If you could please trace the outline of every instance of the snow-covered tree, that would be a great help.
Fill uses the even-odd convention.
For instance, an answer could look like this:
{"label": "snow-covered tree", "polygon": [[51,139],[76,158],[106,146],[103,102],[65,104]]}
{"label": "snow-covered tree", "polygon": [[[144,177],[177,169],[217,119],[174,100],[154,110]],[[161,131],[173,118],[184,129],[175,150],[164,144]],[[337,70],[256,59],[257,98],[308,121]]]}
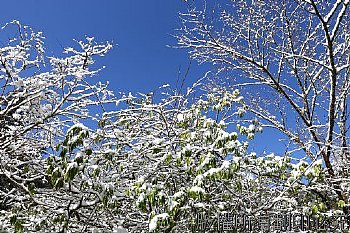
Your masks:
{"label": "snow-covered tree", "polygon": [[[240,208],[251,201],[243,199],[243,194],[235,194],[236,190],[248,190],[244,185],[258,186],[263,183],[253,182],[253,173],[246,180],[244,175],[250,172],[246,168],[243,175],[239,160],[243,158],[254,158],[253,154],[247,154],[247,144],[239,141],[239,134],[244,135],[251,140],[260,128],[254,120],[250,127],[239,126],[240,134],[227,130],[237,107],[237,116],[245,112],[239,105],[242,100],[237,91],[218,88],[200,89],[205,86],[198,82],[184,94],[169,91],[158,96],[142,95],[136,98],[131,95],[122,95],[117,101],[102,83],[92,84],[89,79],[100,71],[91,68],[94,56],[103,56],[111,48],[110,44],[96,44],[93,38],[86,38],[86,42],[78,40],[76,48],[66,48],[62,57],[51,57],[45,55],[43,34],[14,21],[2,28],[8,33],[13,33],[14,37],[1,48],[1,105],[0,118],[1,122],[0,207],[0,228],[6,232],[92,232],[111,232],[123,227],[132,232],[194,228],[195,212],[204,208],[210,211],[212,219],[218,209],[229,209],[232,197],[243,200]],[[90,114],[91,107],[98,105],[103,113],[101,118]],[[115,111],[106,112],[104,105],[112,102],[118,105]]]}
{"label": "snow-covered tree", "polygon": [[[247,142],[263,129],[256,120],[249,121],[242,125],[237,125],[234,120],[244,115],[245,109],[242,98],[237,90],[224,88],[211,83],[198,82],[184,94],[174,93],[163,89],[161,96],[142,95],[138,98],[131,95],[123,96],[119,103],[125,107],[117,111],[105,113],[100,122],[101,129],[97,131],[94,137],[100,146],[94,153],[100,164],[99,169],[108,179],[110,190],[119,190],[115,193],[111,193],[112,200],[116,200],[118,207],[113,210],[115,222],[132,232],[188,232],[200,230],[198,218],[199,214],[205,214],[207,222],[215,222],[220,214],[230,213],[246,215],[257,219],[266,212],[275,213],[281,211],[298,213],[317,214],[325,208],[315,197],[317,193],[311,195],[304,187],[303,179],[308,179],[310,186],[318,188],[325,183],[325,177],[321,172],[322,160],[318,160],[310,164],[289,156],[282,157],[273,155],[259,156],[249,151]],[[215,232],[220,224],[216,222],[211,228],[201,230]],[[276,207],[280,202],[284,203],[277,211]],[[255,223],[257,233],[260,224]],[[107,158],[108,166],[105,162]]]}
{"label": "snow-covered tree", "polygon": [[[203,224],[217,222],[204,232],[217,232],[218,216],[229,212],[258,217],[268,212],[277,214],[283,212],[304,213],[322,217],[326,214],[347,213],[349,204],[347,176],[348,134],[347,108],[349,59],[348,16],[348,1],[325,2],[305,1],[238,1],[212,11],[220,13],[217,18],[208,16],[209,4],[205,11],[191,10],[182,16],[184,25],[178,37],[180,46],[190,48],[190,55],[202,62],[211,62],[219,66],[219,74],[233,74],[238,79],[230,86],[203,77],[183,93],[164,86],[149,94],[120,94],[116,98],[106,85],[92,80],[99,70],[94,63],[94,57],[105,55],[111,47],[109,43],[97,44],[92,36],[77,42],[76,47],[66,48],[61,57],[47,56],[44,48],[44,35],[14,20],[1,29],[15,36],[0,47],[0,230],[6,232],[117,232],[120,228],[132,232],[191,232],[199,230],[198,214],[204,213],[207,219]],[[274,128],[285,134],[289,145],[284,156],[256,154],[249,149],[249,143],[264,126]],[[260,232],[259,225],[255,222],[255,232]]]}
{"label": "snow-covered tree", "polygon": [[[252,178],[247,180],[244,175],[250,173],[244,164],[244,158],[248,159],[255,156],[247,153],[247,143],[241,142],[236,132],[227,130],[231,117],[229,109],[235,109],[235,105],[242,100],[237,90],[231,91],[219,88],[206,91],[194,99],[193,94],[198,94],[200,84],[196,83],[186,94],[180,94],[165,92],[160,96],[125,97],[128,107],[119,111],[105,114],[102,120],[103,128],[96,133],[98,138],[108,139],[99,151],[106,154],[117,163],[113,167],[119,169],[114,173],[119,175],[116,186],[121,187],[126,195],[124,200],[120,201],[129,207],[124,210],[124,217],[123,226],[133,232],[153,231],[168,232],[191,231],[191,226],[195,228],[196,213],[205,210],[211,213],[211,218],[215,218],[218,210],[226,210],[249,203],[256,208],[248,199],[242,198],[245,194],[240,191],[244,185],[258,185]],[[249,127],[240,126],[239,131],[247,137],[252,138],[259,127],[256,122]],[[240,204],[236,205],[232,200],[240,200]],[[158,103],[153,98],[157,99],[162,98]]]}
{"label": "snow-covered tree", "polygon": [[[305,207],[311,207],[318,203],[322,203],[322,212],[332,213],[340,206],[343,213],[349,215],[349,191],[348,172],[345,168],[349,167],[349,114],[348,110],[350,58],[350,12],[348,0],[326,1],[311,0],[255,1],[237,0],[233,1],[219,1],[220,5],[204,4],[203,10],[191,9],[186,13],[181,14],[183,25],[177,36],[179,47],[188,48],[191,57],[201,62],[208,62],[217,66],[218,72],[224,76],[230,76],[234,87],[239,88],[244,97],[247,110],[257,116],[264,126],[273,128],[284,135],[287,156],[303,158],[304,167],[299,175],[305,177],[300,188],[311,196],[302,203]],[[312,174],[323,176],[315,180],[306,178]],[[314,171],[310,174],[310,168],[319,163]],[[282,189],[288,190],[288,186],[282,185]]]}
{"label": "snow-covered tree", "polygon": [[[57,232],[60,227],[50,228],[53,222],[64,222],[65,218],[74,215],[73,199],[68,197],[65,192],[75,193],[70,188],[63,192],[56,192],[61,183],[60,177],[56,180],[47,174],[48,164],[55,159],[44,160],[52,155],[56,156],[55,147],[59,142],[70,135],[74,128],[66,133],[67,129],[83,120],[93,119],[89,112],[89,107],[103,104],[113,100],[113,97],[104,84],[98,83],[93,85],[88,79],[99,71],[90,68],[94,61],[93,56],[103,56],[111,48],[110,44],[97,44],[93,38],[86,38],[86,41],[78,41],[76,48],[68,48],[64,50],[64,55],[60,57],[46,56],[44,48],[44,35],[40,32],[36,32],[27,26],[23,26],[16,20],[2,27],[2,34],[14,36],[7,41],[1,41],[0,56],[0,83],[1,87],[0,102],[0,222],[0,228],[9,231],[33,231],[41,229]],[[70,173],[63,179],[68,180],[73,177],[72,164],[65,166]],[[61,160],[68,163],[68,159],[62,151],[73,149],[64,147],[61,151]],[[80,143],[86,135],[88,131],[81,131],[79,137],[75,139]]]}

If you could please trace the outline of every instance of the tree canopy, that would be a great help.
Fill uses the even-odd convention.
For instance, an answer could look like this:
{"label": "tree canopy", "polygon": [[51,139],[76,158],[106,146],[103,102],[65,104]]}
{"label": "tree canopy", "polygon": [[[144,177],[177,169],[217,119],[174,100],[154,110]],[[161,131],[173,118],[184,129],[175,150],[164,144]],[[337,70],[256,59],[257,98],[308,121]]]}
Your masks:
{"label": "tree canopy", "polygon": [[[339,216],[344,216],[344,226],[332,221],[324,231],[341,232],[349,225],[348,136],[349,54],[349,1],[241,1],[237,0],[216,6],[209,4],[203,9],[189,7],[188,12],[181,14],[182,25],[177,34],[178,46],[188,49],[190,56],[200,62],[208,62],[217,67],[184,90],[178,90],[166,85],[151,93],[126,93],[114,94],[107,85],[95,80],[102,68],[95,64],[96,57],[105,56],[112,47],[110,43],[98,43],[90,36],[63,50],[60,56],[48,56],[45,50],[43,33],[15,21],[6,24],[1,30],[14,35],[0,49],[0,232],[117,232],[123,229],[129,232],[215,232],[225,229],[225,216],[244,216],[253,218],[251,227],[241,224],[241,231],[262,232],[262,224],[255,220],[267,215],[282,216],[311,216],[318,221]],[[282,133],[287,144],[285,154],[257,153],[250,149],[249,143],[268,126]],[[290,231],[303,231],[312,226],[299,225],[305,220],[293,219]],[[275,219],[267,230],[280,230]],[[222,76],[229,76],[228,82],[222,80]]]}

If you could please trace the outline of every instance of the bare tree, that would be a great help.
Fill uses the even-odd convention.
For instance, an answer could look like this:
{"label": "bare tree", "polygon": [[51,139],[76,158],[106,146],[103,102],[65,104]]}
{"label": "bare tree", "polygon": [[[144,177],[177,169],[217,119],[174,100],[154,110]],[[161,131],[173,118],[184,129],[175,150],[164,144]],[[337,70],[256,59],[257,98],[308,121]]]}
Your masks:
{"label": "bare tree", "polygon": [[[343,171],[339,168],[349,163],[349,121],[348,102],[350,82],[350,20],[348,0],[326,1],[307,0],[253,1],[233,0],[235,1],[223,1],[219,7],[206,4],[203,10],[190,9],[187,13],[181,14],[183,25],[177,37],[179,46],[188,49],[191,57],[201,62],[209,62],[217,66],[220,74],[231,75],[234,85],[241,88],[248,110],[260,118],[265,127],[271,127],[283,133],[291,144],[286,150],[288,154],[302,153],[310,164],[318,158],[323,158],[327,183],[326,189],[316,190],[320,197],[328,197],[342,203],[349,201],[349,189],[342,179]],[[344,212],[348,214],[348,209],[344,207]]]}

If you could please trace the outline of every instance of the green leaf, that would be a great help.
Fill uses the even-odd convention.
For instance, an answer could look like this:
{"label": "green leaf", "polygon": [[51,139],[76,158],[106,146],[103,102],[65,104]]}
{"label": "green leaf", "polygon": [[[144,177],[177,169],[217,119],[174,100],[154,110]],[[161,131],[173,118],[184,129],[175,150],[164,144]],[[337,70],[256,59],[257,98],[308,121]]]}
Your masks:
{"label": "green leaf", "polygon": [[24,228],[21,222],[20,221],[16,221],[15,226],[14,224],[15,230],[15,232],[22,232]]}
{"label": "green leaf", "polygon": [[161,152],[162,150],[159,148],[154,148],[153,150],[153,154],[157,154]]}
{"label": "green leaf", "polygon": [[88,149],[84,151],[86,155],[91,155],[92,153],[92,149]]}
{"label": "green leaf", "polygon": [[319,211],[319,209],[317,205],[313,205],[312,208],[312,214],[317,214]]}
{"label": "green leaf", "polygon": [[339,200],[338,202],[338,206],[339,208],[343,208],[345,206],[345,202],[343,200]]}
{"label": "green leaf", "polygon": [[325,210],[325,206],[323,202],[320,202],[322,203],[318,203],[320,204],[318,205],[320,210]]}
{"label": "green leaf", "polygon": [[10,222],[14,227],[15,229],[15,232],[22,232],[24,228],[21,221],[18,219],[16,215],[13,215],[12,217],[11,215]]}
{"label": "green leaf", "polygon": [[55,183],[56,190],[57,189],[62,188],[64,183],[64,182],[63,178],[59,178]]}
{"label": "green leaf", "polygon": [[33,196],[35,193],[35,185],[31,183],[31,184],[28,185],[28,190],[31,196]]}
{"label": "green leaf", "polygon": [[23,173],[26,174],[24,173],[28,173],[29,169],[29,166],[27,165],[25,165],[23,169]]}

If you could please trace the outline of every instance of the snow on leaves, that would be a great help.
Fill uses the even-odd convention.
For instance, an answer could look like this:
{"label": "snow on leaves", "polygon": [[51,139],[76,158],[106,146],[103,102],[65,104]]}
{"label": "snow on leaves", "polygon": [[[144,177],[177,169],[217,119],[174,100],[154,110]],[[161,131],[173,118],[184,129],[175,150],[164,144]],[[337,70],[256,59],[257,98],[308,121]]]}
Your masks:
{"label": "snow on leaves", "polygon": [[[30,28],[22,25],[17,20],[5,25],[2,30],[14,35],[7,45],[0,47],[0,82],[1,86],[0,107],[0,134],[1,142],[0,149],[1,153],[0,164],[0,216],[1,228],[18,231],[50,230],[54,232],[69,226],[68,222],[70,217],[75,216],[75,212],[79,205],[73,200],[81,198],[78,193],[79,188],[71,184],[74,179],[82,169],[84,161],[77,156],[76,161],[72,160],[72,154],[75,148],[82,145],[82,140],[87,139],[88,134],[85,128],[75,124],[82,119],[91,119],[89,112],[89,106],[98,105],[112,101],[113,97],[110,92],[106,91],[106,85],[93,85],[88,79],[99,71],[90,69],[94,56],[103,56],[111,48],[110,44],[98,44],[91,38],[87,38],[87,42],[79,41],[80,48],[62,58],[50,58],[45,56],[44,43],[44,35],[40,32],[36,32]],[[56,157],[55,146],[65,138],[59,151],[64,158]],[[91,197],[88,202],[81,202],[81,206],[92,206],[95,202]],[[66,130],[72,125],[76,125],[71,130]],[[83,150],[85,154],[92,153],[87,150]],[[76,194],[69,197],[68,193]]]}
{"label": "snow on leaves", "polygon": [[[305,141],[305,131],[299,136],[289,128],[287,123],[261,108],[254,109],[257,99],[244,99],[238,90],[214,84],[211,80],[202,79],[182,93],[172,91],[166,84],[155,93],[145,94],[123,94],[117,98],[108,90],[107,85],[93,81],[99,70],[94,63],[95,56],[104,56],[112,47],[109,43],[98,44],[92,36],[77,42],[76,46],[66,48],[63,55],[49,57],[45,55],[43,34],[14,21],[5,26],[3,30],[15,29],[15,37],[0,49],[0,82],[1,86],[0,107],[0,227],[11,232],[111,232],[122,229],[132,232],[191,232],[195,226],[196,213],[205,212],[210,220],[217,219],[217,214],[231,212],[258,216],[268,211],[275,213],[275,206],[284,201],[279,210],[308,213],[318,216],[342,213],[348,205],[347,199],[340,199],[335,187],[341,187],[345,192],[350,190],[347,183],[330,176],[329,167],[325,168],[325,160],[320,158],[328,145],[315,149],[320,143]],[[178,38],[180,45],[193,48],[192,56],[202,61],[221,62],[220,57],[229,62],[232,55],[240,62],[231,64],[246,72],[252,80],[279,90],[280,94],[294,97],[288,99],[305,122],[310,122],[310,109],[299,110],[302,95],[288,86],[267,80],[269,67],[259,49],[247,51],[241,45],[235,50],[224,44],[231,39],[210,42],[215,36],[205,40],[196,40],[207,36],[212,27],[194,28],[186,27],[183,36]],[[304,158],[292,157],[290,152],[283,156],[272,154],[257,154],[250,151],[249,143],[263,128],[257,119],[250,120],[244,115],[248,111],[286,133],[308,156]],[[343,178],[350,172],[344,170],[346,160],[339,159],[334,164],[333,173]],[[191,11],[186,17],[194,18],[190,22],[193,26],[204,16],[202,12]],[[234,27],[236,23],[226,11],[221,16],[225,24]],[[321,134],[325,124],[306,128],[310,133]],[[92,115],[91,106],[101,107],[102,115]],[[311,85],[309,90],[318,96],[318,87],[304,80]],[[103,106],[113,102],[114,111],[106,111]],[[321,67],[320,76],[329,65],[315,63]],[[273,39],[273,32],[267,31],[269,41]],[[287,60],[298,58],[294,52],[292,57],[282,57]],[[211,51],[216,53],[211,61]],[[244,30],[235,26],[232,30]]]}

